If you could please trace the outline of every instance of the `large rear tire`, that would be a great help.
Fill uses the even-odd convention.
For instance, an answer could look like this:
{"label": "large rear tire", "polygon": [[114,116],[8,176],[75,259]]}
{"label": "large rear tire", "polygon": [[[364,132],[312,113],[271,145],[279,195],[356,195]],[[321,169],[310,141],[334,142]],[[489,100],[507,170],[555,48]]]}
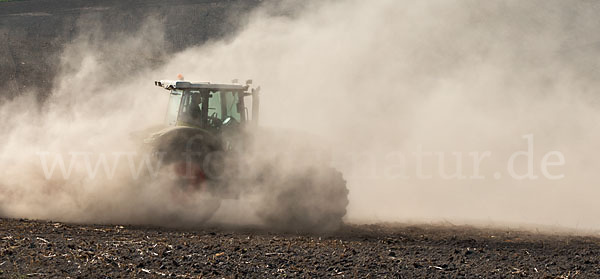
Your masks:
{"label": "large rear tire", "polygon": [[270,177],[263,199],[257,211],[257,215],[261,218],[268,227],[280,230],[293,231],[325,232],[337,230],[342,225],[348,203],[348,191],[345,181],[340,172],[330,167],[311,167],[301,170],[296,170],[291,174],[275,177]]}

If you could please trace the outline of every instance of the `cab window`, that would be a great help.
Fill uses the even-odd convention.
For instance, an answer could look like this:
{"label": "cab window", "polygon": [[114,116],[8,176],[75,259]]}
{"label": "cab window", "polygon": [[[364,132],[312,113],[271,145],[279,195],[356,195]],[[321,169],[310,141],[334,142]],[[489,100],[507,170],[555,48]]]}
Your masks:
{"label": "cab window", "polygon": [[228,116],[229,116],[237,120],[237,121],[241,121],[241,113],[238,111],[239,95],[237,92],[225,92],[223,95],[223,101],[225,104]]}
{"label": "cab window", "polygon": [[208,109],[208,116],[210,117],[214,117],[219,119],[223,119],[222,105],[221,100],[221,95],[219,91],[215,91],[217,92],[210,92],[209,94]]}

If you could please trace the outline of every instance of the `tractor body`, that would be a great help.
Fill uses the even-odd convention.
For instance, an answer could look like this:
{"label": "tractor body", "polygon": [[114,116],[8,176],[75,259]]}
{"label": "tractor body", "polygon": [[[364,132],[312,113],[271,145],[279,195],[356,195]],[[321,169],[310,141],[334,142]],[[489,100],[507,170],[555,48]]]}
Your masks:
{"label": "tractor body", "polygon": [[212,198],[206,200],[211,212],[217,208],[221,199],[239,198],[241,193],[259,193],[262,201],[256,204],[256,212],[269,226],[282,229],[319,230],[329,230],[337,228],[342,222],[348,202],[346,184],[340,172],[325,164],[309,159],[299,165],[300,157],[313,158],[304,154],[296,154],[299,145],[290,143],[300,138],[286,133],[275,132],[284,136],[274,136],[259,129],[258,124],[260,100],[260,87],[251,88],[251,80],[242,85],[234,83],[228,84],[195,83],[179,80],[175,81],[161,80],[154,84],[169,91],[169,98],[165,128],[149,137],[146,142],[150,144],[162,166],[174,176],[174,190],[185,193],[205,193]]}

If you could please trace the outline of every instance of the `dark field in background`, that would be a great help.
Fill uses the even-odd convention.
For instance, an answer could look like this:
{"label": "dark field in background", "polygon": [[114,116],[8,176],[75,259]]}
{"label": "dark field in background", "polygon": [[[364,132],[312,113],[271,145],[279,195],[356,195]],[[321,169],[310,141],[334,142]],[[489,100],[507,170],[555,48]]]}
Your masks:
{"label": "dark field in background", "polygon": [[[99,28],[105,34],[136,32],[149,17],[163,23],[166,42],[165,47],[167,52],[182,50],[187,47],[200,44],[210,39],[219,39],[235,30],[246,12],[257,6],[261,2],[256,0],[233,1],[181,0],[170,1],[152,0],[117,1],[47,0],[0,2],[0,84],[1,92],[9,97],[17,95],[27,90],[35,90],[43,97],[51,86],[60,61],[59,56],[64,45],[74,40],[83,29]],[[155,57],[155,63],[159,63],[168,57]],[[157,30],[157,34],[162,35],[163,30]]]}

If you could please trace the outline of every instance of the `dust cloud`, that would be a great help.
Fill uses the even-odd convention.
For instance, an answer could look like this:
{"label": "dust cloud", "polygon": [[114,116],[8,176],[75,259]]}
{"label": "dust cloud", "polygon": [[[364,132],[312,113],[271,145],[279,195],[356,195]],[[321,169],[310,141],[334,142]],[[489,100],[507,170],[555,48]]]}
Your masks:
{"label": "dust cloud", "polygon": [[[36,111],[32,92],[24,92],[18,99],[5,103],[1,109],[3,135],[0,162],[0,212],[6,216],[89,222],[157,223],[183,211],[165,199],[158,181],[143,183],[129,179],[127,167],[117,168],[113,179],[85,177],[85,164],[75,165],[71,179],[45,179],[40,164],[40,152],[63,153],[77,151],[95,154],[137,151],[139,140],[133,134],[162,121],[168,96],[151,83],[156,79],[174,79],[178,72],[193,81],[229,82],[233,78],[251,78],[263,88],[261,125],[296,130],[311,134],[315,141],[332,147],[331,162],[344,173],[350,192],[347,222],[448,222],[454,224],[526,225],[587,230],[600,230],[597,180],[600,116],[597,83],[600,42],[597,19],[598,4],[587,1],[570,2],[558,1],[436,1],[418,2],[391,0],[361,1],[337,1],[270,2],[255,10],[242,30],[221,41],[214,41],[173,54],[162,51],[163,38],[157,35],[161,22],[150,21],[137,33],[110,36],[96,30],[65,47],[60,74],[50,98]],[[282,143],[272,147],[284,154],[293,147]],[[163,64],[155,65],[154,57],[167,56]],[[296,157],[299,161],[310,162],[312,156]]]}

